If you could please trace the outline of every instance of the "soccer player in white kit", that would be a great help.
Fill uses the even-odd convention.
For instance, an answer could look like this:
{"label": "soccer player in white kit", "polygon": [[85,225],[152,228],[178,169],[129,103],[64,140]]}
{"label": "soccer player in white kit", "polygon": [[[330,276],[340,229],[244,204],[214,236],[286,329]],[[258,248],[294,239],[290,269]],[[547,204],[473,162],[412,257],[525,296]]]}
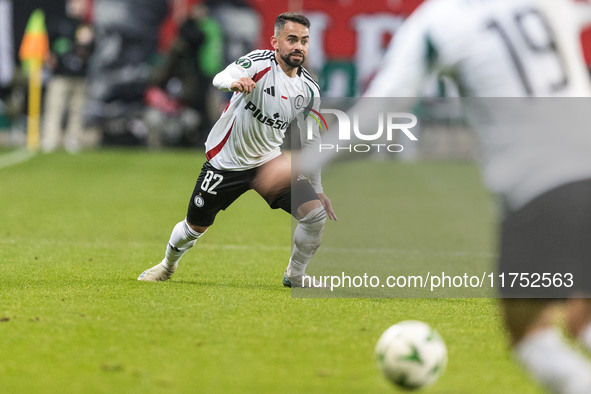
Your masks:
{"label": "soccer player in white kit", "polygon": [[[574,278],[577,293],[560,293],[566,305],[566,328],[571,335],[591,351],[591,301],[591,278],[591,178],[591,136],[588,123],[568,121],[582,114],[571,107],[581,106],[583,115],[591,110],[589,100],[570,100],[563,97],[591,97],[591,86],[580,46],[580,35],[583,25],[591,21],[591,3],[584,0],[426,0],[405,22],[395,36],[378,72],[365,93],[365,97],[417,97],[429,75],[447,76],[456,82],[462,96],[475,99],[464,100],[478,111],[471,114],[474,128],[481,138],[484,155],[482,166],[484,180],[489,189],[499,196],[504,209],[501,226],[500,271],[537,273],[576,270],[582,274]],[[528,296],[533,288],[525,288],[523,293],[501,292],[504,318],[516,357],[531,375],[552,392],[575,394],[591,393],[591,364],[563,339],[559,329],[553,326],[551,313],[556,301]],[[548,109],[548,103],[561,103],[566,99],[571,106],[551,108],[546,112],[564,111],[562,124],[550,113],[532,112],[533,120],[519,112],[535,105]],[[376,118],[368,115],[379,111],[374,101],[365,104],[362,99],[350,112],[367,115],[368,122]],[[328,152],[315,161],[303,154],[302,159],[317,166],[329,161],[334,152]],[[373,130],[374,125],[360,123],[359,130]],[[555,127],[548,127],[537,119],[546,117]],[[507,120],[521,120],[523,127],[517,128]],[[533,97],[537,99],[519,101],[519,97]],[[561,97],[556,102],[547,98]]]}
{"label": "soccer player in white kit", "polygon": [[[273,209],[280,208],[293,215],[299,221],[294,233],[294,243],[290,260],[283,277],[283,285],[289,287],[315,287],[311,280],[304,281],[306,266],[321,243],[326,217],[337,220],[329,198],[323,193],[319,170],[311,171],[309,180],[302,175],[292,178],[290,161],[280,151],[287,127],[296,119],[302,134],[306,129],[305,118],[310,110],[319,109],[319,86],[302,65],[308,52],[310,22],[304,15],[284,12],[277,17],[271,43],[275,50],[255,50],[231,64],[214,78],[213,84],[220,90],[234,92],[228,105],[211,131],[206,142],[206,159],[191,197],[186,218],[174,227],[162,262],[142,273],[137,280],[144,281],[161,281],[169,279],[176,269],[180,259],[212,225],[218,212],[225,209],[247,190],[255,189]],[[319,132],[316,128],[314,141],[301,140],[303,144],[319,142]]]}

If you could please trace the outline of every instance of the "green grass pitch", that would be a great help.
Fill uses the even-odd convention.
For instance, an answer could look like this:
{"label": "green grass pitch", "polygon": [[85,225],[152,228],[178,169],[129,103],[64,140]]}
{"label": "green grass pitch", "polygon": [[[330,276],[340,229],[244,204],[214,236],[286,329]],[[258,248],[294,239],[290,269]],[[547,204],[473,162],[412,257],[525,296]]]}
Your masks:
{"label": "green grass pitch", "polygon": [[[137,275],[161,259],[172,227],[183,217],[204,154],[186,151],[150,152],[131,150],[111,150],[72,155],[62,154],[39,155],[23,163],[0,169],[0,393],[394,393],[398,391],[381,376],[373,357],[374,344],[385,329],[399,320],[416,319],[431,323],[445,339],[449,352],[448,369],[441,379],[424,393],[541,393],[511,360],[495,299],[419,299],[293,298],[280,282],[290,251],[290,218],[283,212],[270,210],[253,191],[246,194],[218,218],[215,225],[183,259],[172,280],[161,283],[137,282]],[[480,203],[487,203],[475,167],[470,164],[406,164],[379,162],[367,164],[371,170],[397,182],[406,192],[397,197],[409,203],[423,203],[416,196],[426,192],[418,180],[437,170],[439,199],[453,198],[452,189],[481,196]],[[428,251],[456,250],[470,244],[481,253],[491,253],[493,242],[483,245],[482,236],[468,230],[467,239],[457,240],[449,232],[429,240],[426,253],[412,258],[434,258]],[[431,215],[417,211],[411,224],[401,215],[399,224],[410,241],[433,227]],[[491,211],[478,215],[453,215],[457,227],[492,226]],[[341,221],[327,225],[326,236],[354,231],[347,228],[347,212],[340,211]],[[330,197],[331,185],[327,177],[326,189]],[[339,198],[333,200],[338,214]],[[334,176],[343,176],[335,167]]]}

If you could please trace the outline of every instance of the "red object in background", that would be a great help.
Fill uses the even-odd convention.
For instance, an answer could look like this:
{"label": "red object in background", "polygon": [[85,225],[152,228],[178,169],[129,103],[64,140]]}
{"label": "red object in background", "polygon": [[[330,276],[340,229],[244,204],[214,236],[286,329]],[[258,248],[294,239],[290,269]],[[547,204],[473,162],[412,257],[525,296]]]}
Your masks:
{"label": "red object in background", "polygon": [[581,39],[582,44],[586,62],[591,68],[591,27],[590,27],[586,29],[585,29],[582,34]]}
{"label": "red object in background", "polygon": [[384,0],[364,1],[342,0],[282,0],[270,2],[266,0],[249,0],[250,4],[262,15],[262,27],[263,37],[261,37],[260,48],[270,48],[269,38],[272,34],[274,21],[277,15],[285,11],[302,12],[319,11],[331,16],[330,26],[326,33],[326,43],[325,47],[329,56],[335,58],[353,58],[356,51],[356,33],[352,24],[352,19],[359,14],[369,14],[390,13],[398,15],[409,16],[423,0]]}
{"label": "red object in background", "polygon": [[84,18],[86,22],[92,22],[94,19],[94,1],[96,0],[86,0],[85,10],[85,14]]}
{"label": "red object in background", "polygon": [[164,113],[168,115],[175,115],[179,113],[182,107],[181,103],[177,100],[169,96],[166,92],[161,89],[157,87],[150,87],[146,89],[144,98],[147,105],[150,107],[158,109]]}
{"label": "red object in background", "polygon": [[169,13],[162,25],[160,31],[160,35],[159,52],[166,52],[170,47],[177,34],[178,27],[187,16],[188,16],[190,8],[195,4],[202,2],[202,0],[169,0]]}
{"label": "red object in background", "polygon": [[[262,0],[248,0],[249,4],[261,15],[262,25],[258,48],[265,49],[270,49],[269,39],[272,33],[274,21],[278,14],[288,11],[301,12],[321,11],[333,17],[325,36],[327,53],[330,57],[337,58],[350,59],[354,57],[357,42],[356,33],[351,22],[352,18],[360,14],[371,14],[390,13],[398,15],[407,16],[414,11],[424,0],[383,0],[365,1],[343,0],[278,0],[274,1]],[[169,48],[176,34],[179,20],[182,16],[187,14],[189,7],[203,0],[172,0],[169,14],[161,29],[161,40],[159,50],[165,51]],[[581,38],[587,64],[591,65],[591,28],[584,31]],[[86,0],[91,4],[95,0]]]}
{"label": "red object in background", "polygon": [[[331,57],[346,58],[352,58],[355,52],[356,41],[355,32],[350,20],[358,14],[386,13],[388,12],[405,16],[410,14],[423,0],[381,0],[358,2],[351,0],[279,0],[271,2],[267,0],[249,0],[248,2],[261,16],[262,25],[258,48],[263,49],[270,49],[269,39],[272,34],[274,21],[278,14],[288,11],[298,12],[303,11],[319,11],[334,16],[326,36],[328,53]],[[159,50],[164,51],[169,48],[176,34],[180,16],[187,14],[189,7],[203,0],[172,0],[169,14],[161,29],[161,39]]]}
{"label": "red object in background", "polygon": [[172,12],[169,12],[169,15],[163,23],[160,30],[160,40],[158,48],[158,51],[162,53],[167,51],[170,47],[176,35],[177,29],[178,27],[174,21],[172,17]]}

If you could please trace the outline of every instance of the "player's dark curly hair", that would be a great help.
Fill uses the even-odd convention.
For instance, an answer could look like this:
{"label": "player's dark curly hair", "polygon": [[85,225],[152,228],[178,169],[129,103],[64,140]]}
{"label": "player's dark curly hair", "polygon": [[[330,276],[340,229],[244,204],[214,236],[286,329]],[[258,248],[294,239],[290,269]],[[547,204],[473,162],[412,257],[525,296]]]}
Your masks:
{"label": "player's dark curly hair", "polygon": [[285,24],[289,21],[296,23],[301,24],[308,28],[310,27],[310,22],[308,18],[303,15],[291,12],[286,12],[277,16],[274,26],[275,35],[284,28]]}

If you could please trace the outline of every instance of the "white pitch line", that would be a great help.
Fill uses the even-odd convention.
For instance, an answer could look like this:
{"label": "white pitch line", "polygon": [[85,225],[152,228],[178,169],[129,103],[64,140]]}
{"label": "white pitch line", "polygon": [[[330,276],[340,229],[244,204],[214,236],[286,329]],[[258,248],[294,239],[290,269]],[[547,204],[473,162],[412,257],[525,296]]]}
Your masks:
{"label": "white pitch line", "polygon": [[26,150],[16,150],[14,151],[0,155],[0,169],[6,168],[15,165],[19,164],[28,160],[35,156],[35,154],[30,152]]}
{"label": "white pitch line", "polygon": [[[416,255],[454,257],[491,258],[496,257],[496,253],[471,251],[421,250],[386,248],[343,248],[327,246],[323,248],[322,245],[318,252],[330,254],[374,254],[397,255]],[[291,251],[291,247],[287,246],[263,244],[217,244],[203,243],[196,246],[197,249],[232,250],[253,250],[274,251],[287,252]],[[42,244],[51,244],[57,246],[69,246],[76,245],[80,247],[96,247],[101,245],[99,243],[88,241],[80,241],[76,242],[68,241],[42,240],[38,239],[35,243]],[[145,247],[149,244],[146,242],[132,241],[134,242],[122,242],[128,247]],[[0,244],[7,244],[14,245],[20,243],[17,239],[0,239]],[[108,243],[113,246],[113,241]]]}

